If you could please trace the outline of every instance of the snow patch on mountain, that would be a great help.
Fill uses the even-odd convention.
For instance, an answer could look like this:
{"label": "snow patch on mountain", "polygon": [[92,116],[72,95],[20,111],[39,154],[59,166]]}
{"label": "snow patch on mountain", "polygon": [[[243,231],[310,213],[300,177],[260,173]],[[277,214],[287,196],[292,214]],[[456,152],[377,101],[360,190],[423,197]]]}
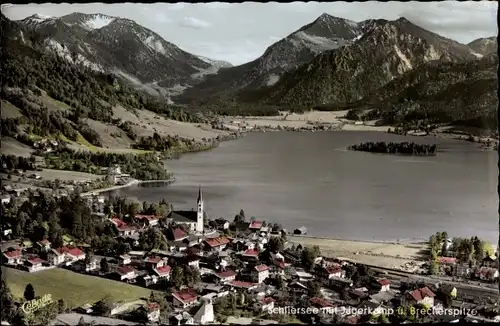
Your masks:
{"label": "snow patch on mountain", "polygon": [[471,49],[470,53],[478,58],[480,58],[484,57],[484,55],[473,51]]}
{"label": "snow patch on mountain", "polygon": [[82,55],[78,53],[73,54],[69,51],[67,47],[64,46],[58,42],[52,39],[48,39],[46,42],[46,48],[55,52],[59,56],[73,64],[82,65],[96,71],[102,72],[104,71],[103,67],[97,64],[90,61]]}
{"label": "snow patch on mountain", "polygon": [[148,36],[147,38],[143,40],[143,43],[149,48],[163,55],[167,56],[169,54],[168,53],[163,46],[160,40],[156,40],[154,36]]}
{"label": "snow patch on mountain", "polygon": [[220,60],[216,60],[201,56],[197,56],[197,58],[217,68],[226,68],[234,66],[230,63],[225,61]]}
{"label": "snow patch on mountain", "polygon": [[49,19],[53,18],[52,16],[48,16],[39,14],[36,14],[30,17],[32,21],[37,22],[42,22]]}
{"label": "snow patch on mountain", "polygon": [[306,33],[306,32],[301,31],[296,33],[291,37],[287,40],[297,47],[306,47],[310,48],[313,52],[321,52],[338,48],[346,44],[346,41],[341,39],[331,39],[323,37],[318,36],[314,36]]}
{"label": "snow patch on mountain", "polygon": [[269,75],[266,81],[266,86],[271,86],[275,84],[279,81],[280,77],[281,76],[274,74],[270,74],[272,75]]}
{"label": "snow patch on mountain", "polygon": [[94,15],[89,19],[82,24],[86,29],[93,30],[102,28],[108,25],[116,19],[113,17],[102,15]]}

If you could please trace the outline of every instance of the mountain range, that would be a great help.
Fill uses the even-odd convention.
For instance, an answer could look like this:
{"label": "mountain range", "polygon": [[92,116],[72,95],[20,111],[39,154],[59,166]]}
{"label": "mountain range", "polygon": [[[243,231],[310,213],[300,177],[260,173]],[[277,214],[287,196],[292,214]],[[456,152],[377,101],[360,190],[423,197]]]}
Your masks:
{"label": "mountain range", "polygon": [[[95,71],[110,73],[125,80],[135,87],[164,99],[193,107],[203,107],[208,104],[231,105],[246,103],[253,105],[274,105],[284,108],[309,108],[317,106],[350,107],[355,103],[388,103],[382,94],[408,94],[409,83],[396,82],[400,80],[422,80],[419,75],[437,79],[443,78],[429,72],[430,67],[440,66],[449,67],[446,81],[440,81],[440,85],[455,85],[460,78],[453,74],[463,66],[472,68],[480,61],[495,63],[484,68],[489,72],[494,70],[498,60],[496,56],[497,38],[482,38],[467,44],[462,44],[424,29],[403,18],[393,21],[378,19],[355,22],[325,14],[268,47],[262,56],[248,63],[233,67],[230,63],[214,60],[184,51],[152,31],[128,19],[98,14],[73,13],[62,17],[46,17],[34,15],[17,22],[7,22],[17,26],[19,41],[28,43],[22,31],[33,33],[44,50],[55,53],[69,62],[85,66]],[[467,76],[476,82],[480,79]]]}

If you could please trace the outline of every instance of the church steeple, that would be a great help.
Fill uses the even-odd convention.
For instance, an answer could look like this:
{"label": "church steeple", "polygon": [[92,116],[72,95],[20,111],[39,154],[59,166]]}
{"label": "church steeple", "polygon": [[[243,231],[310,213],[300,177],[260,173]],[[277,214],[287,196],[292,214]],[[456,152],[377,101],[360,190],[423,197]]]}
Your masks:
{"label": "church steeple", "polygon": [[196,231],[199,233],[203,233],[204,225],[204,215],[205,215],[204,211],[204,207],[202,193],[201,187],[200,185],[199,189],[197,201],[197,218]]}
{"label": "church steeple", "polygon": [[199,186],[199,189],[197,201],[198,204],[202,202],[203,202],[202,193],[201,186]]}

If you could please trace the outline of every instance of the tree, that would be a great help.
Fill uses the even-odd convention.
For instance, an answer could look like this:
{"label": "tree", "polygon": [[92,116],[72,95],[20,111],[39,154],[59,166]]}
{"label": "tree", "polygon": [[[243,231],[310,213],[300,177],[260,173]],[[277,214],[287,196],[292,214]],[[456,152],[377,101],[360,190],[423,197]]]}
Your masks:
{"label": "tree", "polygon": [[270,251],[274,252],[278,252],[283,250],[284,246],[284,242],[282,238],[280,237],[271,237],[268,243],[268,247]]}
{"label": "tree", "polygon": [[8,287],[4,279],[3,275],[2,274],[1,281],[1,289],[0,287],[1,303],[0,301],[2,312],[2,321],[4,321],[11,322],[16,314],[17,312],[16,304]]}
{"label": "tree", "polygon": [[302,264],[308,268],[309,268],[313,267],[315,259],[320,255],[320,250],[318,246],[314,246],[312,247],[306,247],[302,252],[301,261],[302,259]]}
{"label": "tree", "polygon": [[100,262],[100,267],[101,271],[105,273],[109,273],[110,268],[109,265],[108,260],[107,262],[106,258],[102,258]]}
{"label": "tree", "polygon": [[436,261],[432,260],[430,262],[429,269],[429,273],[432,275],[436,275],[438,273],[439,267]]}
{"label": "tree", "polygon": [[102,299],[95,304],[93,308],[94,312],[95,312],[99,315],[106,317],[110,315],[112,308],[112,302],[111,297],[108,295]]}
{"label": "tree", "polygon": [[35,291],[33,286],[30,282],[26,287],[24,293],[24,299],[27,301],[34,300],[35,298]]}
{"label": "tree", "polygon": [[182,267],[178,266],[177,266],[173,269],[172,273],[171,280],[173,284],[174,284],[176,288],[180,289],[184,284],[185,279],[184,274],[184,270]]}
{"label": "tree", "polygon": [[239,213],[239,217],[240,215],[243,219],[244,221],[245,217],[245,213],[243,209],[241,209]]}
{"label": "tree", "polygon": [[310,297],[319,297],[321,294],[320,290],[320,286],[318,282],[314,281],[308,284],[309,294]]}

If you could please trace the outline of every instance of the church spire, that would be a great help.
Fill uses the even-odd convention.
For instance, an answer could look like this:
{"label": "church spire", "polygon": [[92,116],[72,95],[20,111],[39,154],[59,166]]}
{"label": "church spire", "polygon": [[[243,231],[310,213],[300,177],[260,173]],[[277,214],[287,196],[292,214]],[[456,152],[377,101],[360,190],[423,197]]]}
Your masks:
{"label": "church spire", "polygon": [[197,202],[199,203],[203,201],[202,194],[201,186],[199,186],[199,189]]}

